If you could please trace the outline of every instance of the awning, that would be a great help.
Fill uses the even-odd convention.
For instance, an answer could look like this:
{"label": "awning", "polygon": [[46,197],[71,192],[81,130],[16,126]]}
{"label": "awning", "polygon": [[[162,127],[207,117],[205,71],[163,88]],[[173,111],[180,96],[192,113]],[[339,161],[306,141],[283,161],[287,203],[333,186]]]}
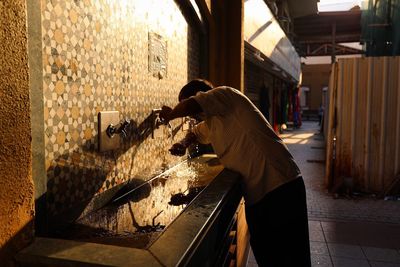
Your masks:
{"label": "awning", "polygon": [[258,50],[266,57],[276,65],[276,67],[283,71],[297,81],[299,81],[301,71],[300,58],[292,44],[268,7],[263,0],[246,0],[244,8],[244,40],[249,44]]}

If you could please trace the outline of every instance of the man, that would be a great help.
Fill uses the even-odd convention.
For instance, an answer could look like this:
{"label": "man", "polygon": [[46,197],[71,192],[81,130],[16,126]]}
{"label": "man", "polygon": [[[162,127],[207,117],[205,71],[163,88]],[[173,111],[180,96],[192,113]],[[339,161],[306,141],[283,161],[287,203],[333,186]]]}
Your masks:
{"label": "man", "polygon": [[323,120],[324,110],[324,106],[323,108],[322,104],[320,104],[318,111],[319,122],[318,125],[321,125]]}
{"label": "man", "polygon": [[187,116],[198,117],[204,119],[180,143],[174,144],[170,150],[173,155],[184,155],[188,146],[195,141],[202,143],[210,143],[221,162],[224,166],[241,174],[246,208],[246,218],[250,233],[250,243],[258,265],[275,267],[284,266],[292,267],[303,266],[311,266],[310,255],[305,187],[299,170],[293,158],[282,141],[275,133],[266,119],[247,97],[238,90],[224,86],[215,88],[206,80],[197,79],[190,82],[181,89],[179,96],[179,104],[172,109],[164,106],[159,116],[167,122],[176,118]]}

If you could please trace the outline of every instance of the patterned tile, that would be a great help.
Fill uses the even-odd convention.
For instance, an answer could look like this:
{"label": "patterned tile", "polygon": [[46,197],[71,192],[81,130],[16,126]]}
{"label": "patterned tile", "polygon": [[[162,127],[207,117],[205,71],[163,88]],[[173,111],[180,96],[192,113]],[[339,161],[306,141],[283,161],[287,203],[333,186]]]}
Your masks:
{"label": "patterned tile", "polygon": [[[97,112],[104,110],[119,110],[121,119],[132,118],[139,127],[150,114],[152,109],[157,108],[165,104],[171,106],[177,103],[177,95],[182,85],[199,75],[199,37],[197,32],[188,24],[174,1],[151,0],[147,1],[87,0],[42,0],[43,91],[44,99],[45,151],[48,185],[48,200],[50,214],[57,214],[104,191],[133,178],[148,179],[166,167],[180,160],[169,155],[167,151],[172,141],[167,138],[153,139],[147,135],[133,136],[117,151],[102,154],[97,151]],[[150,69],[149,55],[151,51],[154,59],[161,60]],[[184,134],[180,131],[175,138],[180,139]],[[157,46],[155,51],[149,49],[149,45]],[[162,74],[154,75],[155,69]]]}

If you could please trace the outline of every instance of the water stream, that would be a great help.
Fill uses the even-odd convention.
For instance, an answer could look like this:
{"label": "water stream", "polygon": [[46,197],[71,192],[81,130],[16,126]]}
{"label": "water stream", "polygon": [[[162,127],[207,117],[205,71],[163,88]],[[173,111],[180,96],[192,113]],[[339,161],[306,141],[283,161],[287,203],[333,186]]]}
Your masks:
{"label": "water stream", "polygon": [[118,193],[108,205],[81,218],[55,235],[59,238],[139,248],[146,248],[153,242],[213,179],[223,169],[216,157],[209,155],[199,157],[185,161],[155,177],[145,182],[133,179]]}

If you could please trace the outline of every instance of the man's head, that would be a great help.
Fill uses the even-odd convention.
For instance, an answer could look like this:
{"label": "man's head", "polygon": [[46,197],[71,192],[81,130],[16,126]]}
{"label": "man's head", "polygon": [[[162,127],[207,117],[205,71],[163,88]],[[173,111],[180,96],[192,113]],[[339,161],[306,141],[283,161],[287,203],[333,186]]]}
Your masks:
{"label": "man's head", "polygon": [[205,92],[210,90],[213,89],[213,85],[209,81],[202,79],[194,79],[182,87],[181,91],[180,91],[178,99],[181,101],[195,95],[199,92]]}

